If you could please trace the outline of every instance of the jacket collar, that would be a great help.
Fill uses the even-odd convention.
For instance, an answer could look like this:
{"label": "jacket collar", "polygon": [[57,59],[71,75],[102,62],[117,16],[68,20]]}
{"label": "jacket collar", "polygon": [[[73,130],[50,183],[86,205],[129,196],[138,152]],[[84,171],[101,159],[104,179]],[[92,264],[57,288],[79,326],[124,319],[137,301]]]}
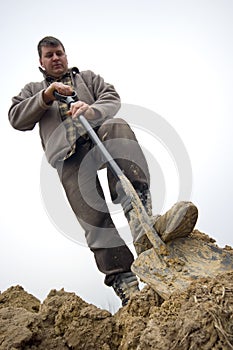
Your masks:
{"label": "jacket collar", "polygon": [[[69,68],[67,73],[64,74],[59,80],[71,75],[74,76],[77,74],[79,74],[79,69],[76,67],[71,67],[73,68]],[[45,80],[49,83],[51,83],[57,80],[57,79],[53,77],[48,75],[45,70],[43,70],[40,66],[39,69],[41,73],[42,73]]]}

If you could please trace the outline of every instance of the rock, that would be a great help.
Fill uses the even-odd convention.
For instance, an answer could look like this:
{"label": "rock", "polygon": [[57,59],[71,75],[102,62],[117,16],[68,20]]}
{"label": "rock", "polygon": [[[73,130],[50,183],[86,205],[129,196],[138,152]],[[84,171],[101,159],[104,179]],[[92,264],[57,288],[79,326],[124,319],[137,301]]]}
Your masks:
{"label": "rock", "polygon": [[0,309],[7,306],[16,307],[16,308],[21,307],[29,311],[34,312],[38,312],[40,307],[40,302],[37,298],[30,294],[24,291],[24,289],[20,286],[18,285],[14,287],[11,287],[1,294],[0,295]]}
{"label": "rock", "polygon": [[59,291],[60,292],[53,291],[44,302],[41,309],[41,313],[44,320],[54,327],[54,334],[62,338],[69,348],[76,350],[77,349],[104,349],[102,348],[110,349],[107,345],[111,342],[112,326],[111,315],[108,311],[100,309],[93,305],[87,303],[73,293],[68,293],[63,290]]}
{"label": "rock", "polygon": [[37,314],[30,312],[23,308],[11,307],[8,306],[0,309],[0,349],[3,350],[24,349],[24,344],[37,344],[38,339],[40,332],[40,327],[41,321]]}

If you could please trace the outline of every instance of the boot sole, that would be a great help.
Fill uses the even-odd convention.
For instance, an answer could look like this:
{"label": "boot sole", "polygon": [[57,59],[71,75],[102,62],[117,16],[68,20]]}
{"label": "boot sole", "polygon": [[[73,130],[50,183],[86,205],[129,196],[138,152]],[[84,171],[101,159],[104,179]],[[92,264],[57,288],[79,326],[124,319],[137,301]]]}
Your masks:
{"label": "boot sole", "polygon": [[185,237],[192,232],[197,220],[198,216],[198,209],[193,203],[189,202],[178,202],[170,209],[168,213],[163,216],[163,218],[160,217],[158,220],[164,220],[164,228],[165,229],[161,230],[161,225],[154,223],[154,227],[161,237],[164,242],[168,242],[177,238]]}

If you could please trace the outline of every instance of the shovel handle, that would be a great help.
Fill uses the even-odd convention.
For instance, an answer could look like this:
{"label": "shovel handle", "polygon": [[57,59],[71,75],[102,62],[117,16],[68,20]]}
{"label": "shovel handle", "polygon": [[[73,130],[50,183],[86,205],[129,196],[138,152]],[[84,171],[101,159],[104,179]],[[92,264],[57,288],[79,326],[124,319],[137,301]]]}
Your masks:
{"label": "shovel handle", "polygon": [[[83,126],[90,138],[93,142],[98,148],[108,165],[111,169],[115,177],[119,180],[123,173],[122,171],[117,164],[110,154],[104,146],[94,130],[90,124],[87,120],[82,114],[78,118],[81,125]],[[70,108],[71,103],[75,103],[78,99],[76,91],[73,91],[72,95],[67,96],[65,95],[60,94],[56,89],[53,94],[57,100],[63,103],[66,103]]]}
{"label": "shovel handle", "polygon": [[108,164],[108,165],[111,169],[113,173],[117,178],[119,180],[123,173],[119,166],[117,164],[108,151],[102,143],[95,131],[94,131],[92,127],[85,117],[82,115],[81,114],[78,118],[80,122],[80,123],[84,128],[89,136],[93,142],[98,148],[104,158],[104,159]]}

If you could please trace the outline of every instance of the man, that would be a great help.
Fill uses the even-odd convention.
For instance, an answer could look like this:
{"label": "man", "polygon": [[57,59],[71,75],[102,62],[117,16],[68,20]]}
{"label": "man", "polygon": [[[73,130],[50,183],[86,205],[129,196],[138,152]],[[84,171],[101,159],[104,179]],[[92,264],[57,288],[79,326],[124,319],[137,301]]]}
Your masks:
{"label": "man", "polygon": [[[14,128],[24,131],[33,129],[35,125],[39,123],[42,145],[49,163],[56,168],[70,204],[79,222],[84,230],[88,246],[93,253],[99,270],[105,274],[105,284],[113,287],[116,293],[121,298],[123,306],[127,303],[132,293],[139,290],[137,278],[131,271],[131,265],[134,259],[133,255],[120,236],[110,216],[97,175],[97,170],[105,165],[100,155],[78,121],[78,116],[83,114],[90,123],[115,159],[136,190],[149,215],[152,215],[151,201],[149,187],[150,183],[148,167],[145,158],[133,132],[127,123],[121,118],[113,118],[120,108],[120,97],[112,85],[105,82],[103,78],[89,70],[81,72],[75,67],[69,69],[65,49],[61,41],[49,36],[42,39],[38,45],[39,59],[44,80],[40,82],[28,83],[12,101],[12,105],[9,111],[9,120]],[[185,235],[193,230],[197,217],[196,207],[191,203],[185,202],[180,205],[176,206],[163,216],[159,217],[156,222],[156,228],[163,238],[167,235],[173,237],[177,234]],[[121,197],[118,189],[118,184],[112,173],[108,169],[108,179],[112,200],[117,203],[121,202]],[[75,89],[78,99],[68,110],[67,105],[56,100],[54,96],[54,90],[63,95],[71,95]],[[139,246],[135,245],[138,254],[151,246],[144,236],[140,238]]]}

